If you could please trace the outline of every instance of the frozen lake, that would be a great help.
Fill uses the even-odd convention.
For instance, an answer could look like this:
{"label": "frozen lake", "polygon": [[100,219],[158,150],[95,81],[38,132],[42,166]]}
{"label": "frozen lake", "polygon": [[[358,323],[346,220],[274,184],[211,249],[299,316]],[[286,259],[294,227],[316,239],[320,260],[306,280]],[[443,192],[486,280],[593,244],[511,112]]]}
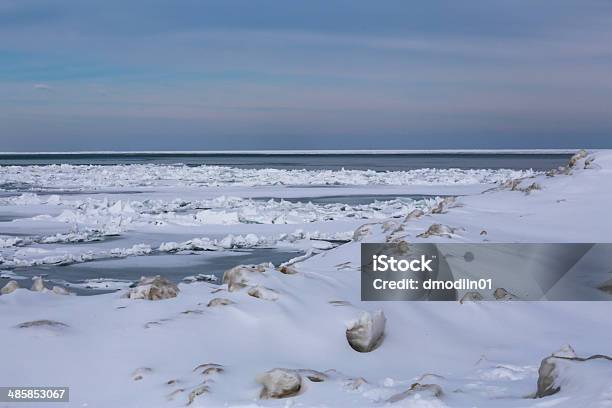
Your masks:
{"label": "frozen lake", "polygon": [[194,153],[50,154],[0,154],[0,269],[8,277],[0,279],[0,287],[13,275],[25,277],[19,283],[28,288],[32,276],[44,276],[46,286],[60,285],[80,294],[97,294],[123,287],[145,275],[160,275],[177,282],[188,276],[201,274],[217,276],[220,280],[224,271],[236,265],[269,262],[277,265],[308,251],[323,252],[351,239],[354,230],[362,224],[387,219],[401,219],[415,209],[429,211],[445,197],[472,195],[510,179],[529,176],[566,162],[568,155],[564,153],[462,153],[309,154]]}

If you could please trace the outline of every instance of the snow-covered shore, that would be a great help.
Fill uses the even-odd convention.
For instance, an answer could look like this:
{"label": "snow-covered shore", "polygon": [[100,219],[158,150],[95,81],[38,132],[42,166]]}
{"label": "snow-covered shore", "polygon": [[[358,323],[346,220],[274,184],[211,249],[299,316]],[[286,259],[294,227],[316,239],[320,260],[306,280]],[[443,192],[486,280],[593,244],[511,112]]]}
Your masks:
{"label": "snow-covered shore", "polygon": [[[283,269],[264,265],[227,275],[230,281],[220,286],[205,282],[178,285],[178,296],[158,301],[127,299],[124,292],[88,297],[69,296],[19,289],[0,297],[0,336],[4,348],[0,384],[16,386],[70,386],[71,407],[154,407],[189,406],[302,406],[359,407],[382,406],[427,407],[612,407],[612,362],[595,360],[564,366],[559,393],[535,399],[540,361],[568,343],[580,357],[612,353],[611,305],[606,302],[364,302],[360,301],[359,243],[405,240],[409,242],[611,242],[612,220],[608,211],[612,190],[612,152],[600,151],[579,159],[569,171],[553,174],[505,174],[498,178],[472,172],[444,176],[444,183],[479,185],[470,194],[454,200],[407,201],[385,212],[376,207],[375,215],[362,217],[373,208],[305,207],[278,207],[278,203],[261,204],[255,213],[265,221],[292,210],[305,231],[329,234],[361,228],[352,242],[323,249],[320,253]],[[56,206],[59,210],[49,217],[70,217],[81,225],[95,219],[114,220],[112,205],[79,197],[55,199],[24,196],[4,198],[16,212],[21,198],[28,205]],[[386,318],[384,339],[372,352],[359,353],[348,344],[346,332],[381,309]],[[276,382],[261,374],[278,367],[302,378],[296,396],[262,399],[262,388]],[[168,222],[169,201],[137,201],[148,211],[133,211],[128,228],[150,233],[151,220]],[[75,188],[87,179],[115,187],[127,187],[121,174],[114,178],[97,173],[70,180]],[[57,177],[33,170],[27,183],[66,185],[61,169]],[[253,226],[230,222],[212,227],[217,232],[243,233]],[[435,224],[447,226],[450,233],[444,236],[416,237]],[[210,231],[208,224],[195,224],[175,235],[179,238]],[[333,176],[321,176],[320,180],[299,172],[286,174],[317,185]],[[313,221],[326,211],[338,220],[329,225]],[[247,185],[261,184],[270,174],[252,173]],[[5,258],[18,259],[16,242],[3,252]],[[194,204],[196,211],[214,211],[214,202]],[[271,231],[272,221],[255,225],[260,234]],[[376,177],[365,172],[355,179],[367,184]],[[346,211],[362,212],[352,220],[342,219]],[[203,172],[196,182],[220,178]],[[409,184],[412,176],[398,175],[399,184]],[[124,200],[116,213],[129,216]],[[156,174],[153,185],[164,184],[164,175]],[[404,217],[416,208],[424,212],[422,216]],[[281,222],[289,235],[296,227]],[[58,232],[51,222],[47,236]],[[17,169],[7,175],[16,182]],[[232,208],[240,210],[241,201],[235,201]],[[375,184],[394,184],[378,178]],[[414,174],[418,181],[425,173]]]}

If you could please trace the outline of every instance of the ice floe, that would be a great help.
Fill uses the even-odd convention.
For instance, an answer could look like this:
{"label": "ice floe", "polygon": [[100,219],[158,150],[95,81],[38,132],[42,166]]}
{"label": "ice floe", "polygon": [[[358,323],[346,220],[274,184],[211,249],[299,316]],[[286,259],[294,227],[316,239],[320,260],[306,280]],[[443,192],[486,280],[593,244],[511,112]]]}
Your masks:
{"label": "ice floe", "polygon": [[534,171],[529,170],[451,169],[418,169],[406,171],[377,172],[372,170],[296,170],[274,169],[249,169],[215,166],[197,166],[146,164],[116,165],[103,166],[97,165],[62,165],[26,166],[3,166],[0,171],[5,184],[29,185],[31,190],[44,189],[96,190],[112,188],[169,186],[226,186],[230,185],[251,186],[276,185],[402,185],[463,184],[488,184],[534,175]]}

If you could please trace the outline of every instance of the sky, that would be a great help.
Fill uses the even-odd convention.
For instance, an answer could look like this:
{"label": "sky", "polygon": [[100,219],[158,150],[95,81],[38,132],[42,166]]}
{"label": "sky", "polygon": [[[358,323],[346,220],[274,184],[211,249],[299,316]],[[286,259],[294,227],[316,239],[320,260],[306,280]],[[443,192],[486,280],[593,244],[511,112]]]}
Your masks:
{"label": "sky", "polygon": [[163,0],[132,1],[118,0],[0,0],[0,151],[160,150],[528,148],[612,148],[612,2],[605,0],[447,0],[409,1]]}

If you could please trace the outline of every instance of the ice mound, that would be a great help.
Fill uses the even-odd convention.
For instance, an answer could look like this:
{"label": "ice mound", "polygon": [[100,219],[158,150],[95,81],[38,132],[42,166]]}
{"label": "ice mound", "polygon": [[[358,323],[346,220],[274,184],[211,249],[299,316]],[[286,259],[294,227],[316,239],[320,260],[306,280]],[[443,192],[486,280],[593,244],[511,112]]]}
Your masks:
{"label": "ice mound", "polygon": [[136,286],[128,291],[124,296],[130,299],[135,299],[158,300],[173,298],[177,296],[179,292],[177,285],[158,275],[153,277],[142,277]]}
{"label": "ice mound", "polygon": [[542,398],[557,394],[587,396],[592,399],[601,398],[602,403],[607,395],[612,395],[612,385],[609,380],[612,376],[612,357],[604,355],[595,355],[585,358],[576,357],[572,348],[572,353],[566,353],[554,354],[542,360],[538,373],[537,389],[535,397]]}
{"label": "ice mound", "polygon": [[382,310],[371,313],[367,312],[362,313],[358,320],[354,321],[346,331],[346,337],[350,346],[355,350],[359,352],[369,352],[375,349],[381,344],[384,334],[386,323],[386,318]]}
{"label": "ice mound", "polygon": [[260,398],[265,399],[271,398],[276,399],[288,397],[296,395],[299,393],[302,386],[302,378],[298,371],[280,368],[275,368],[257,377],[257,380],[263,387],[260,394]]}
{"label": "ice mound", "polygon": [[12,280],[5,285],[0,289],[0,294],[2,295],[6,295],[11,293],[20,287],[19,286],[17,282],[18,281]]}

